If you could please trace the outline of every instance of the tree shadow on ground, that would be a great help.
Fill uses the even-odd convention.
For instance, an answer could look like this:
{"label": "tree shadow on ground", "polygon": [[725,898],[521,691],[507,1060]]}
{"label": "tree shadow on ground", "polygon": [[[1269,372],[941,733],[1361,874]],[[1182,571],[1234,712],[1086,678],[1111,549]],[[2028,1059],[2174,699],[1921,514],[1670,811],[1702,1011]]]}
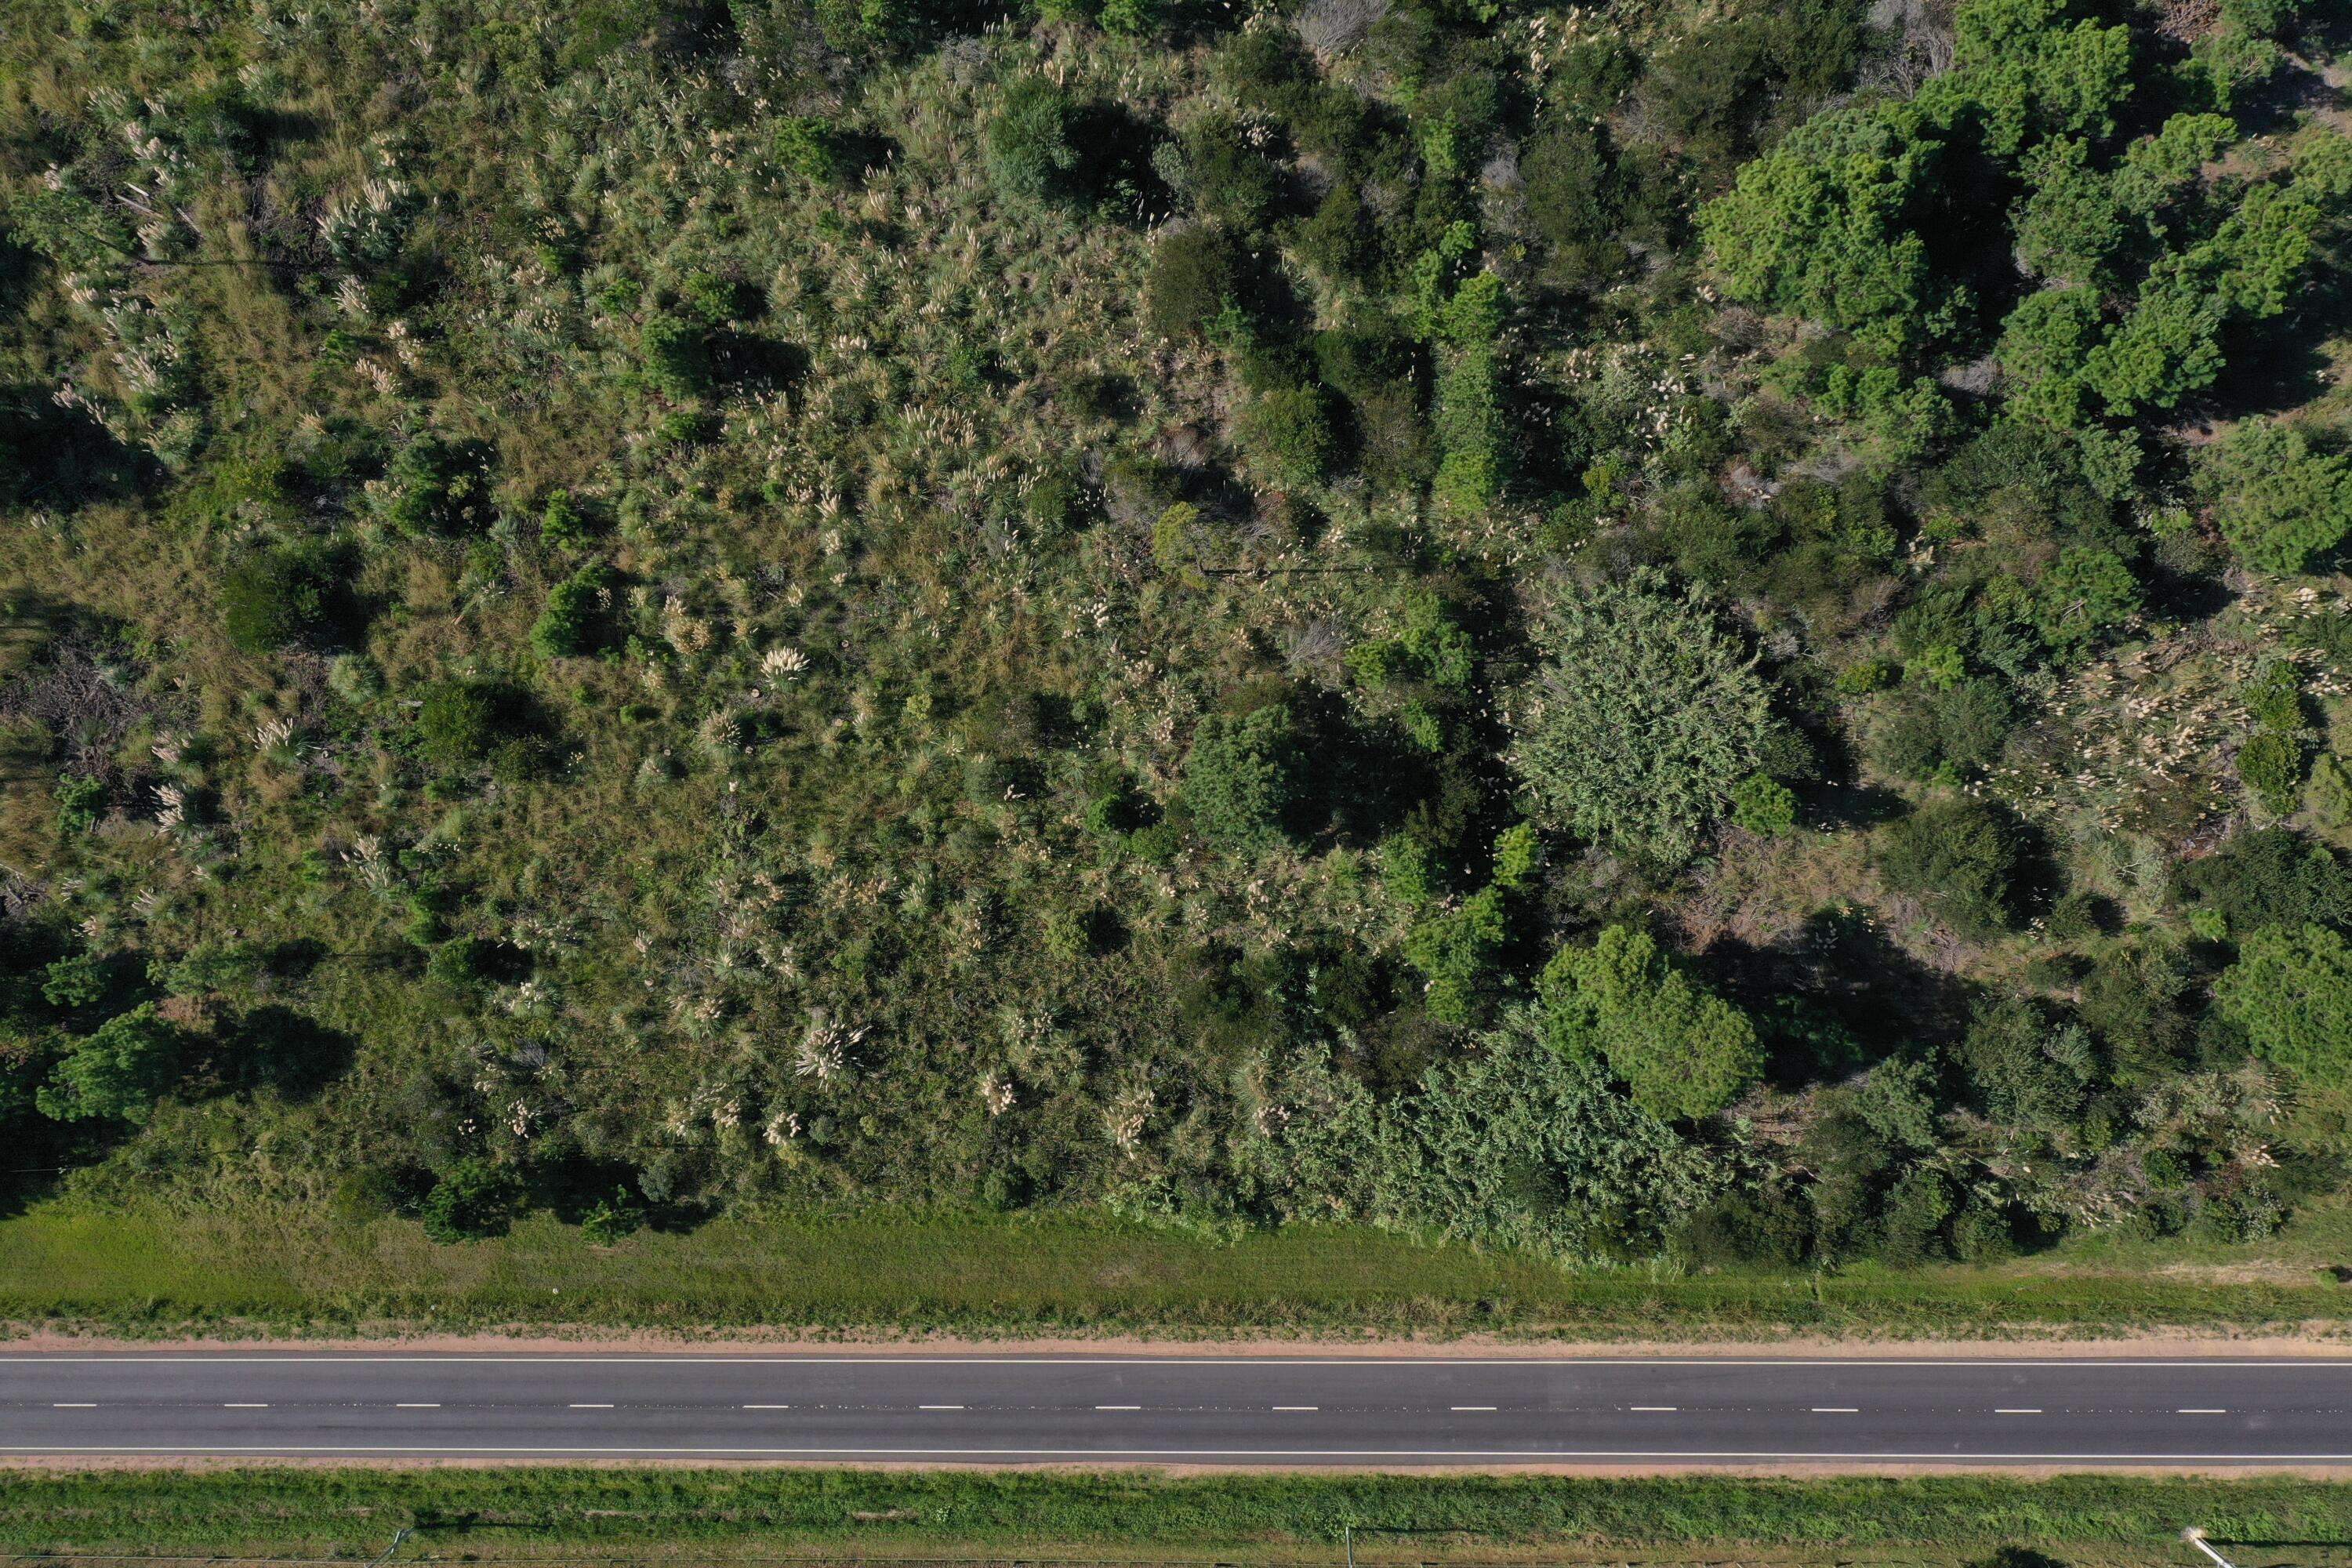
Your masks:
{"label": "tree shadow on ground", "polygon": [[1779,1087],[1792,1089],[1843,1078],[1899,1053],[1956,1040],[1964,1030],[1976,989],[1964,980],[1925,964],[1895,944],[1868,910],[1818,910],[1785,942],[1767,946],[1731,938],[1718,939],[1696,959],[1701,973],[1762,1022],[1771,1057],[1767,1075]]}

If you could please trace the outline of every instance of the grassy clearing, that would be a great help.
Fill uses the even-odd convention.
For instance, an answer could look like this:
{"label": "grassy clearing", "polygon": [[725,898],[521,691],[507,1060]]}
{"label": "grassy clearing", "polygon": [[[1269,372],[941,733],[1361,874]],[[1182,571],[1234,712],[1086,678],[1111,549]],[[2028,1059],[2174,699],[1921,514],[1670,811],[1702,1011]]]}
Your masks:
{"label": "grassy clearing", "polygon": [[861,1557],[1067,1555],[1197,1561],[1325,1562],[1338,1560],[1343,1524],[1359,1528],[1358,1559],[1382,1563],[1496,1557],[1559,1563],[1705,1556],[1817,1562],[1832,1546],[1840,1561],[1968,1563],[2021,1544],[2081,1563],[2173,1561],[2183,1523],[2199,1523],[2217,1540],[2259,1546],[2261,1563],[2315,1563],[2352,1542],[2352,1487],[2276,1479],[2182,1480],[2077,1476],[2035,1480],[1956,1477],[1787,1480],[1693,1477],[1647,1479],[1273,1476],[1175,1479],[1147,1473],[1111,1475],[577,1469],[404,1471],[250,1468],[205,1472],[22,1473],[0,1476],[0,1551],[373,1556],[404,1525],[415,1531],[401,1557],[487,1561],[685,1557],[704,1561],[854,1552]]}
{"label": "grassy clearing", "polygon": [[434,1247],[405,1221],[354,1227],[296,1208],[251,1208],[233,1214],[114,1213],[55,1202],[0,1222],[0,1319],[157,1334],[236,1321],[279,1331],[533,1324],[689,1329],[789,1324],[845,1330],[995,1331],[1292,1330],[1633,1335],[1780,1332],[2084,1334],[2159,1328],[2234,1331],[2297,1328],[2344,1317],[2347,1292],[2324,1270],[2345,1253],[2343,1211],[2318,1210],[2264,1246],[2168,1251],[2163,1266],[2131,1245],[2075,1246],[2012,1264],[1898,1271],[1864,1266],[1837,1275],[1566,1271],[1542,1260],[1361,1229],[1300,1226],[1217,1241],[1085,1218],[854,1216],[821,1221],[726,1217],[683,1234],[642,1233],[604,1247],[583,1247],[577,1230],[541,1216],[497,1240]]}

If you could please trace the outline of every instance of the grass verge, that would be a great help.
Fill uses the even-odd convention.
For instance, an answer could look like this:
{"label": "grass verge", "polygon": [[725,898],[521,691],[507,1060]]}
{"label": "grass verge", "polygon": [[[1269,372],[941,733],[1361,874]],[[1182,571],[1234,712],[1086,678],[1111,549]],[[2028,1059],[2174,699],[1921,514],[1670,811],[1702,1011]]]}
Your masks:
{"label": "grass verge", "polygon": [[281,1333],[496,1327],[724,1330],[787,1325],[821,1330],[982,1333],[1120,1331],[1496,1332],[1580,1337],[1755,1337],[1787,1331],[1934,1337],[2072,1336],[2148,1331],[2310,1332],[2346,1321],[2352,1296],[2326,1269],[2347,1244],[2345,1210],[2324,1209],[2265,1246],[2201,1254],[2123,1243],[2081,1246],[1992,1268],[1859,1268],[1831,1275],[1561,1269],[1540,1259],[1357,1229],[1298,1226],[1219,1240],[1081,1218],[869,1215],[825,1221],[722,1219],[685,1233],[636,1235],[604,1248],[541,1216],[493,1241],[436,1247],[403,1221],[349,1226],[310,1209],[251,1206],[211,1214],[109,1213],[59,1200],[0,1221],[0,1321],[159,1335],[233,1325]]}
{"label": "grass verge", "polygon": [[372,1557],[406,1526],[402,1560],[774,1559],[794,1555],[992,1558],[1069,1556],[1223,1563],[1338,1561],[1343,1524],[1356,1526],[1359,1562],[1683,1560],[1734,1554],[1789,1561],[1855,1560],[1965,1564],[2021,1546],[2078,1563],[2196,1561],[2178,1537],[2184,1523],[2253,1550],[2263,1563],[2319,1562],[2352,1544],[2352,1486],[2284,1479],[2192,1479],[2071,1476],[2032,1480],[1979,1477],[1830,1479],[1246,1476],[1177,1478],[1152,1473],[1026,1473],[572,1468],[406,1470],[254,1468],[205,1471],[0,1472],[0,1552],[37,1553]]}

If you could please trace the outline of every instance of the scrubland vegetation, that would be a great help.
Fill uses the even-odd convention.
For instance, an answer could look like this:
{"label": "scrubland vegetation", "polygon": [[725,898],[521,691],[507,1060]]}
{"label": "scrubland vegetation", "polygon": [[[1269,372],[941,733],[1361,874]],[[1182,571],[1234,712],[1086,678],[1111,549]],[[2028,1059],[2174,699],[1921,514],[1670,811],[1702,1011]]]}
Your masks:
{"label": "scrubland vegetation", "polygon": [[[2338,14],[2315,0],[1654,0],[1553,8],[1473,0],[1044,0],[1013,8],[926,0],[374,0],[355,9],[273,1],[0,0],[0,1181],[25,1235],[253,1223],[462,1257],[520,1225],[592,1255],[712,1228],[999,1215],[1116,1239],[1314,1248],[1368,1227],[1510,1252],[1443,1270],[1637,1268],[1667,1284],[2005,1262],[2084,1245],[2212,1261],[2342,1202],[2352,1136],[2352,162]],[[1211,1316],[1291,1315],[1280,1278]]]}

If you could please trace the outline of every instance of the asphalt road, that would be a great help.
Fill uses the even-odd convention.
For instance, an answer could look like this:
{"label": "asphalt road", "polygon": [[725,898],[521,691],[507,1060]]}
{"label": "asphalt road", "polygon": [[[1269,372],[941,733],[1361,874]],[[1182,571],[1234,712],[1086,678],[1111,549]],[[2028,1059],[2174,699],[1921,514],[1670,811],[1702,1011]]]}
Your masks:
{"label": "asphalt road", "polygon": [[922,1354],[477,1354],[299,1352],[0,1354],[0,1455],[307,1456],[950,1462],[1159,1462],[1238,1465],[1910,1462],[2047,1465],[2352,1463],[2352,1361],[2098,1360],[1518,1359]]}

